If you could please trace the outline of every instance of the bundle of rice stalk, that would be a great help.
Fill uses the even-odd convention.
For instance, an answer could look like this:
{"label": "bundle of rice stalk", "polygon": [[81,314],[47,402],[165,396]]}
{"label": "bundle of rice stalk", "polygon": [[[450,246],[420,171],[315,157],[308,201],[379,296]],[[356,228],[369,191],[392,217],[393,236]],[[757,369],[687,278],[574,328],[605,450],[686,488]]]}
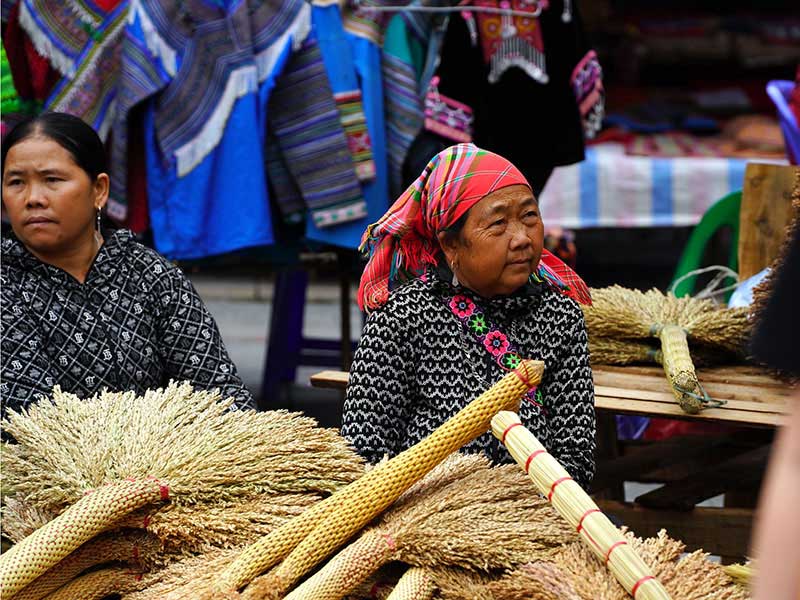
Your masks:
{"label": "bundle of rice stalk", "polygon": [[439,600],[582,600],[570,583],[556,565],[551,562],[538,561],[521,566],[513,571],[498,577],[479,580],[469,578],[462,572],[451,570],[447,572],[436,571],[431,574],[438,591],[437,596]]}
{"label": "bundle of rice stalk", "polygon": [[729,577],[739,585],[746,588],[749,587],[754,575],[752,564],[749,563],[745,564],[738,563],[724,566],[723,570],[728,577]]}
{"label": "bundle of rice stalk", "polygon": [[380,566],[394,560],[420,567],[458,566],[479,571],[501,569],[548,556],[565,543],[575,539],[575,534],[552,509],[544,499],[536,498],[528,492],[524,474],[514,464],[491,468],[486,457],[474,455],[454,455],[430,474],[436,477],[436,471],[461,470],[463,475],[444,485],[430,485],[423,479],[417,494],[410,494],[400,506],[391,508],[376,524],[333,558],[319,571],[286,596],[286,600],[339,600]]}
{"label": "bundle of rice stalk", "polygon": [[433,596],[436,589],[434,581],[429,572],[429,569],[424,567],[410,567],[403,575],[387,598],[387,600],[430,600]]}
{"label": "bundle of rice stalk", "polygon": [[69,582],[46,597],[46,600],[100,600],[115,594],[122,594],[138,588],[142,585],[142,574],[125,567],[110,567],[87,573]]}
{"label": "bundle of rice stalk", "polygon": [[165,389],[150,391],[137,399],[133,393],[104,393],[85,401],[56,389],[52,400],[37,403],[21,414],[10,412],[3,426],[18,442],[8,446],[2,466],[18,497],[38,508],[62,513],[0,556],[0,589],[7,599],[85,542],[140,506],[171,500],[177,504],[229,502],[258,493],[328,493],[356,479],[364,470],[360,459],[335,431],[318,428],[312,419],[282,412],[231,411],[232,399],[221,401],[217,392],[194,392],[189,384],[171,384]]}
{"label": "bundle of rice stalk", "polygon": [[[663,355],[661,349],[641,340],[595,337],[591,337],[589,341],[590,361],[592,365],[623,365],[643,363],[647,363],[663,365]],[[694,366],[706,366],[728,362],[735,357],[732,353],[722,350],[713,350],[700,345],[696,345],[689,349]]]}
{"label": "bundle of rice stalk", "polygon": [[[524,392],[541,380],[544,365],[539,361],[522,361],[520,365],[437,429],[427,438],[388,461],[379,465],[345,488],[313,506],[304,513],[247,548],[219,577],[211,590],[202,593],[208,596],[238,590],[288,555],[284,562],[270,576],[275,596],[281,594],[362,527],[398,499],[401,494],[450,454],[487,430],[492,416],[500,410],[518,405]],[[187,597],[195,599],[201,597],[200,592],[186,589]]]}
{"label": "bundle of rice stalk", "polygon": [[456,568],[438,568],[436,569],[426,569],[423,575],[432,581],[435,591],[434,597],[440,600],[494,600],[486,585],[498,576],[495,574],[489,575]]}
{"label": "bundle of rice stalk", "polygon": [[687,339],[701,342],[707,347],[733,352],[741,352],[750,330],[746,309],[719,308],[711,300],[700,300],[689,297],[677,298],[654,289],[644,292],[615,286],[592,291],[593,305],[582,306],[590,338],[659,338],[661,343],[662,363],[674,395],[685,413],[695,414],[705,407],[718,405],[707,396],[698,380],[689,350]]}
{"label": "bundle of rice stalk", "polygon": [[497,414],[492,420],[492,432],[506,447],[516,462],[522,466],[541,494],[545,495],[562,517],[579,533],[582,540],[608,567],[615,577],[632,596],[644,600],[664,600],[670,597],[642,560],[627,542],[620,532],[602,512],[583,489],[573,480],[557,460],[551,456],[531,432],[523,426],[518,416],[514,413],[505,411]]}
{"label": "bundle of rice stalk", "polygon": [[156,538],[143,532],[127,531],[118,531],[105,533],[84,544],[27,586],[15,596],[16,600],[39,600],[65,584],[87,569],[109,562],[126,562],[134,564],[143,569],[149,569],[154,563],[153,558],[159,550],[160,544]]}

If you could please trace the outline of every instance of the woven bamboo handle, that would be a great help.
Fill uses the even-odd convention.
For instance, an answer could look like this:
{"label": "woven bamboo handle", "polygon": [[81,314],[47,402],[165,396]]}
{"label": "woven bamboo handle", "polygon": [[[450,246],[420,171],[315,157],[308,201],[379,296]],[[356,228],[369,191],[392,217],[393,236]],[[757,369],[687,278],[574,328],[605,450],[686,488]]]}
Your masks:
{"label": "woven bamboo handle", "polygon": [[46,597],[46,600],[100,600],[112,594],[122,594],[134,591],[140,587],[141,575],[123,567],[116,567],[91,572],[71,581]]}
{"label": "woven bamboo handle", "polygon": [[284,600],[339,600],[347,595],[379,568],[392,560],[395,543],[390,537],[376,530],[371,530],[364,534],[354,542],[339,552],[316,573],[305,581],[292,592],[286,596]]}
{"label": "woven bamboo handle", "polygon": [[416,481],[425,475],[448,455],[487,430],[492,416],[500,410],[517,407],[526,390],[540,382],[544,367],[540,361],[522,361],[520,365],[437,429],[427,438],[371,471],[254,544],[235,560],[215,582],[216,589],[221,591],[238,589],[272,566],[290,551],[289,555],[272,575],[274,589],[279,592],[287,590],[301,577],[394,501]]}
{"label": "woven bamboo handle", "polygon": [[121,534],[117,532],[111,532],[91,540],[83,545],[24,588],[15,596],[15,600],[39,600],[62,586],[88,568],[104,563],[113,561],[138,562],[142,556],[142,551],[149,538],[147,534],[143,532]]}
{"label": "woven bamboo handle", "polygon": [[429,574],[428,569],[419,567],[411,567],[404,573],[391,593],[386,600],[429,600],[433,597],[435,590],[435,586],[433,581]]}
{"label": "woven bamboo handle", "polygon": [[167,487],[154,478],[131,481],[127,480],[116,482],[93,490],[57,517],[29,535],[0,556],[0,595],[5,600],[9,600],[27,585],[59,562],[84,543],[105,530],[124,515],[146,504],[168,498]]}
{"label": "woven bamboo handle", "polygon": [[575,527],[583,541],[610,570],[619,583],[637,600],[670,600],[670,597],[659,581],[654,578],[650,569],[627,542],[624,537],[586,493],[570,476],[557,460],[551,456],[531,432],[523,426],[518,416],[514,413],[505,411],[497,414],[492,420],[492,432],[506,447],[517,463],[522,466],[539,491],[546,496],[556,510],[571,526]]}
{"label": "woven bamboo handle", "polygon": [[686,333],[679,325],[663,325],[657,331],[661,342],[663,363],[663,367],[670,384],[673,393],[682,409],[689,414],[698,414],[703,407],[702,393],[689,350]]}

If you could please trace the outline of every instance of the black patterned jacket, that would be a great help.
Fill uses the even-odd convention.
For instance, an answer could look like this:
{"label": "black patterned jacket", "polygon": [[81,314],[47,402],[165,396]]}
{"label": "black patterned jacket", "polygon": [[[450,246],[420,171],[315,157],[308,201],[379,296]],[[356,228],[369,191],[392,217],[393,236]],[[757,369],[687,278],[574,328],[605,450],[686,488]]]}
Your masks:
{"label": "black patterned jacket", "polygon": [[234,396],[238,407],[254,407],[253,399],[239,377],[227,353],[215,322],[190,282],[179,269],[155,252],[136,242],[130,232],[121,230],[107,235],[82,285],[63,270],[39,261],[13,235],[3,236],[0,270],[1,327],[0,394],[3,410],[22,408],[41,395],[48,395],[56,385],[81,397],[88,397],[101,390],[143,392],[147,389],[162,386],[172,379],[189,381],[198,388],[219,388],[224,397]]}
{"label": "black patterned jacket", "polygon": [[[441,300],[454,292],[446,277],[431,269],[425,282],[419,278],[392,292],[386,305],[370,314],[352,364],[344,408],[342,433],[363,456],[374,463],[385,454],[394,455],[421,440],[506,373]],[[489,320],[510,339],[522,357],[545,361],[545,373],[539,389],[546,413],[523,398],[519,414],[523,422],[565,467],[572,477],[586,488],[594,474],[595,427],[594,396],[586,330],[579,304],[543,285],[529,285],[513,295],[485,300],[460,287],[457,292],[468,295],[481,306]],[[512,459],[490,432],[464,447],[464,451],[483,452],[495,463],[508,462]]]}

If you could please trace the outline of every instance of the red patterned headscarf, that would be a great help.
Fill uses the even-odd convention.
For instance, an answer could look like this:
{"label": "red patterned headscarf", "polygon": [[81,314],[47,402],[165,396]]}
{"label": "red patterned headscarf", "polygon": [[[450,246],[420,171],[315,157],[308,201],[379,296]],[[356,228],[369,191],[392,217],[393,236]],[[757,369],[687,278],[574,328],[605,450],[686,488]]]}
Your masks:
{"label": "red patterned headscarf", "polygon": [[[365,231],[360,249],[369,259],[360,281],[358,300],[360,308],[370,310],[380,307],[387,301],[390,290],[397,283],[422,275],[428,266],[437,264],[440,251],[437,235],[452,225],[473,206],[490,193],[512,185],[530,185],[518,169],[503,157],[470,144],[457,144],[439,153],[430,161],[420,176],[395,202],[383,217]],[[586,285],[574,271],[546,250],[543,250],[538,269],[531,277],[546,282],[559,291],[584,304],[592,304]]]}

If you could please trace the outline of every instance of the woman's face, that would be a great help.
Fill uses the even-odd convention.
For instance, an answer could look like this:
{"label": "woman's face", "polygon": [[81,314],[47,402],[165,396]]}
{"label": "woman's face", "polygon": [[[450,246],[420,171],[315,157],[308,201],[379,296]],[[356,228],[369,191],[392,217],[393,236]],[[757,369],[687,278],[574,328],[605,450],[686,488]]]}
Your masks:
{"label": "woman's face", "polygon": [[467,219],[459,235],[449,237],[440,235],[440,242],[451,267],[455,264],[455,273],[462,284],[485,297],[510,294],[525,284],[539,261],[543,246],[543,226],[537,202],[528,188],[522,185],[515,185],[500,189],[486,196],[469,210]]}
{"label": "woman's face", "polygon": [[92,238],[97,210],[105,204],[108,196],[108,176],[101,173],[93,183],[89,176],[75,161],[69,152],[52,139],[39,135],[34,135],[16,144],[8,151],[2,175],[2,199],[14,232],[25,245],[36,254],[45,256],[68,251]]}

